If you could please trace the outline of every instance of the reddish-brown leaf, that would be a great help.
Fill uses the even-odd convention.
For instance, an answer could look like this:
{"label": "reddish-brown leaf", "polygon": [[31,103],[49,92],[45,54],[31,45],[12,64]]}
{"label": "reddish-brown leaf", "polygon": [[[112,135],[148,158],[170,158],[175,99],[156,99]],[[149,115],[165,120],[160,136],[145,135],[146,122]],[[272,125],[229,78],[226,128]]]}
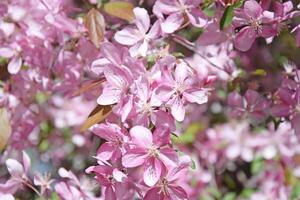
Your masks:
{"label": "reddish-brown leaf", "polygon": [[9,119],[9,115],[6,109],[4,108],[0,108],[0,150],[4,149],[4,148],[6,145],[11,134],[12,130]]}
{"label": "reddish-brown leaf", "polygon": [[100,43],[104,40],[105,28],[105,20],[103,16],[99,11],[94,8],[92,8],[88,13],[85,19],[85,25],[88,30],[90,40],[91,40],[94,45],[98,48],[99,48]]}
{"label": "reddish-brown leaf", "polygon": [[106,119],[111,112],[112,111],[112,107],[109,105],[105,106],[101,105],[97,105],[97,106],[91,113],[87,119],[81,127],[80,129],[81,131],[85,131],[86,130],[92,126],[101,122]]}
{"label": "reddish-brown leaf", "polygon": [[101,78],[103,79],[96,80],[91,82],[85,83],[77,90],[74,92],[72,96],[77,96],[83,93],[94,89],[98,87],[102,83],[105,81],[105,78]]}

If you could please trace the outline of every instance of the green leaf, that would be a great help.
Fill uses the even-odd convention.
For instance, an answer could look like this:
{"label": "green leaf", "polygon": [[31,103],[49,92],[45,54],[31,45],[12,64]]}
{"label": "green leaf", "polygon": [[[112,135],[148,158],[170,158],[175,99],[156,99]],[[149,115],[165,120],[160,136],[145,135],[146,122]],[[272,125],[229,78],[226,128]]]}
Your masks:
{"label": "green leaf", "polygon": [[1,66],[5,65],[8,61],[8,59],[3,57],[0,57],[0,66]]}
{"label": "green leaf", "polygon": [[215,187],[208,187],[206,191],[212,196],[217,199],[220,199],[222,195],[220,191]]}
{"label": "green leaf", "polygon": [[234,5],[234,8],[239,8],[243,5],[244,1],[245,0],[241,0],[237,1]]}
{"label": "green leaf", "polygon": [[256,69],[255,71],[251,72],[251,75],[262,76],[266,76],[267,74],[267,72],[263,69]]}
{"label": "green leaf", "polygon": [[196,138],[196,135],[203,129],[203,125],[200,123],[192,123],[183,134],[178,137],[172,137],[174,143],[181,144],[188,144],[193,143]]}
{"label": "green leaf", "polygon": [[179,52],[173,52],[172,55],[177,58],[184,58],[185,57],[183,53]]}
{"label": "green leaf", "polygon": [[51,200],[59,200],[59,198],[57,194],[58,193],[53,192],[51,195]]}
{"label": "green leaf", "polygon": [[157,56],[154,54],[150,54],[152,55],[148,55],[147,60],[147,67],[150,68],[154,65],[157,59]]}
{"label": "green leaf", "polygon": [[244,191],[241,192],[241,197],[246,198],[247,198],[247,199],[251,197],[251,195],[256,191],[254,189],[250,188],[246,188],[242,190]]}
{"label": "green leaf", "polygon": [[194,160],[192,159],[191,167],[192,169],[196,169],[196,164]]}
{"label": "green leaf", "polygon": [[227,193],[224,197],[223,200],[235,200],[236,194],[232,192]]}
{"label": "green leaf", "polygon": [[48,97],[46,93],[38,91],[36,94],[35,99],[38,104],[44,104],[48,99]]}
{"label": "green leaf", "polygon": [[291,194],[291,200],[298,200],[300,197],[300,182],[298,182],[293,188]]}
{"label": "green leaf", "polygon": [[251,164],[251,173],[253,174],[257,174],[263,169],[264,163],[262,158],[260,157],[256,157]]}
{"label": "green leaf", "polygon": [[232,5],[228,5],[230,6],[227,6],[220,21],[220,29],[222,30],[227,27],[232,23],[232,21],[234,14],[234,6]]}

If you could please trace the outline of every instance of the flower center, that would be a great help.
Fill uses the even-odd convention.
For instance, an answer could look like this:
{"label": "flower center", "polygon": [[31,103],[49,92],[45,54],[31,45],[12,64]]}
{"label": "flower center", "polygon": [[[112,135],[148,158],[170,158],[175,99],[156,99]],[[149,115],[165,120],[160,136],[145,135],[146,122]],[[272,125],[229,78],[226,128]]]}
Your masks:
{"label": "flower center", "polygon": [[257,34],[262,32],[261,20],[260,19],[256,19],[251,17],[250,22],[249,20],[249,25],[254,29]]}
{"label": "flower center", "polygon": [[143,102],[142,105],[141,109],[140,109],[142,113],[150,113],[152,110],[152,108],[149,102]]}
{"label": "flower center", "polygon": [[176,93],[178,94],[182,94],[183,93],[185,89],[185,85],[183,83],[179,82],[177,82],[175,88]]}
{"label": "flower center", "polygon": [[189,10],[191,6],[185,5],[185,4],[182,0],[178,0],[177,4],[178,5],[176,6],[180,8],[180,12],[183,13],[189,12],[187,11]]}
{"label": "flower center", "polygon": [[299,113],[300,113],[300,104],[299,104],[295,107],[295,111]]}
{"label": "flower center", "polygon": [[159,155],[159,151],[157,147],[153,146],[149,148],[148,151],[148,155],[151,157],[158,157]]}
{"label": "flower center", "polygon": [[166,196],[170,196],[168,189],[168,181],[165,177],[161,179],[160,184],[159,183],[161,190],[160,188],[160,192],[161,192]]}

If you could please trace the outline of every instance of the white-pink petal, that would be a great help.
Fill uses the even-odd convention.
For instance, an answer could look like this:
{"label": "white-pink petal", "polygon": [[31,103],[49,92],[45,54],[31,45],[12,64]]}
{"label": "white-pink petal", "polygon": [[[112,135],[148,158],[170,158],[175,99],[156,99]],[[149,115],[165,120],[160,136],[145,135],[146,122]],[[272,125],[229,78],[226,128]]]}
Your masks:
{"label": "white-pink petal", "polygon": [[21,57],[16,57],[12,58],[8,65],[8,72],[11,74],[17,74],[21,68],[22,64],[22,60]]}
{"label": "white-pink petal", "polygon": [[182,99],[178,98],[180,97],[175,97],[175,98],[172,104],[171,108],[171,112],[173,116],[176,120],[180,122],[184,120],[185,114],[185,110]]}
{"label": "white-pink petal", "polygon": [[262,13],[262,9],[258,2],[254,0],[249,0],[245,2],[244,7],[244,13],[250,17],[255,18],[253,19],[257,19]]}
{"label": "white-pink petal", "polygon": [[142,36],[138,29],[130,28],[127,27],[122,30],[117,32],[114,37],[115,40],[119,43],[124,45],[128,45],[130,46],[135,44],[142,39],[143,39],[143,34]]}
{"label": "white-pink petal", "polygon": [[120,89],[112,87],[105,87],[102,94],[98,97],[97,102],[100,105],[111,105],[119,102],[120,101],[121,93],[122,91]]}
{"label": "white-pink petal", "polygon": [[176,31],[182,24],[184,20],[184,18],[182,14],[180,13],[174,13],[167,17],[167,18],[163,23],[162,21],[161,27],[163,32],[166,33],[172,33]]}
{"label": "white-pink petal", "polygon": [[147,158],[147,154],[138,152],[129,152],[125,154],[122,158],[122,164],[124,167],[131,168],[135,167],[140,166],[144,163],[146,158]]}
{"label": "white-pink petal", "polygon": [[149,186],[153,186],[157,183],[160,178],[162,172],[162,168],[161,164],[162,164],[158,159],[152,158],[150,159],[148,159],[145,164],[145,170],[143,176],[144,183]]}
{"label": "white-pink petal", "polygon": [[134,126],[134,127],[130,129],[130,136],[131,134],[133,144],[134,144],[140,147],[146,148],[151,147],[151,146],[153,143],[153,139],[152,134],[150,130],[142,126]]}
{"label": "white-pink petal", "polygon": [[208,99],[208,95],[206,91],[202,90],[197,89],[199,90],[195,90],[185,91],[183,94],[183,95],[187,101],[188,101],[192,103],[202,104],[207,103]]}
{"label": "white-pink petal", "polygon": [[149,30],[150,26],[150,18],[146,9],[137,7],[133,10],[135,17],[135,22],[137,26],[141,33],[145,33]]}
{"label": "white-pink petal", "polygon": [[17,160],[11,159],[7,159],[6,161],[6,165],[9,173],[10,173],[12,177],[18,178],[22,178],[22,177],[24,173],[24,169],[22,165]]}

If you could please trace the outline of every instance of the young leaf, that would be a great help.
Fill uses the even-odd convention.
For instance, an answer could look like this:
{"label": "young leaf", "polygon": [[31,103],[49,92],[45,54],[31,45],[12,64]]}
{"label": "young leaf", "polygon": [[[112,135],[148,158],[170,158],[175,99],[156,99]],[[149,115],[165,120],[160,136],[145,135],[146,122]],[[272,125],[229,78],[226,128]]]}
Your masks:
{"label": "young leaf", "polygon": [[266,76],[267,74],[267,72],[263,69],[256,69],[255,71],[251,72],[251,75],[262,76]]}
{"label": "young leaf", "polygon": [[251,173],[253,174],[257,174],[263,169],[264,165],[263,159],[260,157],[256,157],[251,164]]}
{"label": "young leaf", "polygon": [[81,127],[80,130],[83,131],[87,130],[87,129],[96,124],[101,122],[111,113],[112,107],[110,106],[97,105],[97,106],[91,113],[87,119]]}
{"label": "young leaf", "polygon": [[129,2],[117,1],[113,1],[115,2],[110,2],[105,4],[104,7],[104,11],[110,15],[116,17],[120,18],[121,19],[128,20],[126,21],[132,22],[134,18],[133,8],[134,8],[133,4],[132,4]]}
{"label": "young leaf", "polygon": [[4,108],[0,108],[0,150],[4,149],[4,148],[6,145],[11,134],[12,130],[9,120],[9,116],[7,110]]}
{"label": "young leaf", "polygon": [[105,21],[103,16],[100,12],[93,8],[88,12],[88,13],[85,19],[85,22],[84,22],[87,29],[88,29],[89,37],[93,44],[98,48],[99,48],[100,43],[104,40],[105,28]]}
{"label": "young leaf", "polygon": [[291,195],[290,199],[292,200],[296,200],[300,198],[300,182],[297,182],[299,183],[295,183],[297,184],[292,188]]}
{"label": "young leaf", "polygon": [[203,128],[203,124],[199,123],[192,123],[186,130],[184,133],[177,138],[173,137],[173,139],[174,143],[181,144],[189,144],[195,141],[197,135]]}
{"label": "young leaf", "polygon": [[230,192],[226,194],[223,198],[223,200],[235,200],[236,198],[236,194],[232,192]]}
{"label": "young leaf", "polygon": [[234,6],[232,5],[228,5],[230,6],[227,6],[220,21],[220,29],[222,30],[227,27],[232,23],[232,21],[234,14]]}

